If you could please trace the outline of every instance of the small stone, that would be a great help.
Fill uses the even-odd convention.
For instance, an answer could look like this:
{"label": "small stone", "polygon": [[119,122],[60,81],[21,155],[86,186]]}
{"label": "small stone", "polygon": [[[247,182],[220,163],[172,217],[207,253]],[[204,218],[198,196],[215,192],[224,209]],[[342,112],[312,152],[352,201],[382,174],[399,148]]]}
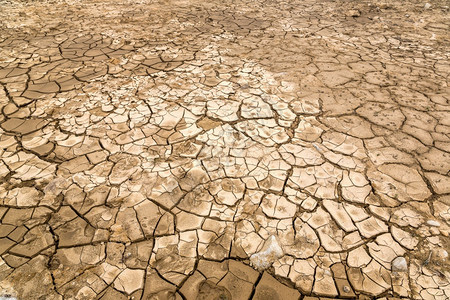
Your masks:
{"label": "small stone", "polygon": [[361,13],[358,9],[351,9],[347,12],[347,16],[352,17],[358,17],[362,14]]}
{"label": "small stone", "polygon": [[441,260],[445,260],[447,259],[449,255],[447,251],[446,250],[441,248],[436,251],[437,252],[436,254],[437,258]]}
{"label": "small stone", "polygon": [[408,269],[406,258],[398,256],[400,257],[396,257],[392,262],[392,271],[395,272],[406,272]]}
{"label": "small stone", "polygon": [[424,8],[426,10],[431,8],[433,6],[429,3],[425,3]]}
{"label": "small stone", "polygon": [[428,220],[426,223],[430,226],[436,227],[440,227],[440,223],[438,221],[432,220]]}
{"label": "small stone", "polygon": [[16,300],[18,299],[8,294],[6,294],[2,296],[0,298],[2,300]]}
{"label": "small stone", "polygon": [[343,290],[345,293],[349,293],[351,291],[349,286],[343,286]]}
{"label": "small stone", "polygon": [[276,259],[280,258],[284,254],[282,249],[279,244],[275,236],[271,235],[266,241],[261,251],[252,255],[250,258],[251,263],[256,269],[261,270],[266,269],[271,266]]}
{"label": "small stone", "polygon": [[111,212],[107,211],[103,213],[101,217],[102,217],[103,220],[108,221],[112,219],[112,216]]}

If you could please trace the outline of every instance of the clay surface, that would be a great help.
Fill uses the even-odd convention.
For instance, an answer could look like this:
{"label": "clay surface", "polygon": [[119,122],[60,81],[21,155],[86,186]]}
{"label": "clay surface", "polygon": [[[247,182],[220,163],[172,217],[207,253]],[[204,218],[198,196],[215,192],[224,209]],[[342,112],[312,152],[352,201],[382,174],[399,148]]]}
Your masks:
{"label": "clay surface", "polygon": [[334,299],[450,299],[450,125],[450,17],[448,1],[424,1],[232,0],[66,0],[38,1],[0,0],[0,299],[160,299],[257,300]]}

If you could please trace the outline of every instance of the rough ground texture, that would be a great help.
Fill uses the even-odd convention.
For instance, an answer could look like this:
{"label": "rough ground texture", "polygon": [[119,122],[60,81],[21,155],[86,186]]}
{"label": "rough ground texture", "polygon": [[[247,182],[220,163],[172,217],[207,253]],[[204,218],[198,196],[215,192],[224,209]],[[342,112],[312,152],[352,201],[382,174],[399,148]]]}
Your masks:
{"label": "rough ground texture", "polygon": [[431,7],[420,1],[262,1],[254,0],[118,1],[1,1],[0,6],[0,296],[22,299],[274,299],[380,298],[443,299],[450,298],[450,265],[447,251],[450,246],[450,187],[449,18],[448,1],[430,1]]}

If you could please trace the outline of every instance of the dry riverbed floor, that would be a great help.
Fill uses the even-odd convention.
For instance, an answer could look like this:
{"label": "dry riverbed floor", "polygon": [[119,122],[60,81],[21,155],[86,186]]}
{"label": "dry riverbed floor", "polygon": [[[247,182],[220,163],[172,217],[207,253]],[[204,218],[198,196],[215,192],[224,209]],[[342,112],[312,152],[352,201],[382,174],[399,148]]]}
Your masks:
{"label": "dry riverbed floor", "polygon": [[253,299],[287,300],[302,299],[450,299],[450,151],[450,22],[449,1],[425,1],[229,0],[146,0],[34,1],[0,0],[0,299],[151,299],[226,300]]}

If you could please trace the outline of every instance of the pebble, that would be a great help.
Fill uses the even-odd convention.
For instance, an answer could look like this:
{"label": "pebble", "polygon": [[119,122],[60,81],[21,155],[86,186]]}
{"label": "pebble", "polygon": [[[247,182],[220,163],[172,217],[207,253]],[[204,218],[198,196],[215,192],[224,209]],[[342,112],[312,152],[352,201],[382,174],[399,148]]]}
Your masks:
{"label": "pebble", "polygon": [[438,253],[436,253],[438,258],[442,260],[446,260],[447,259],[449,255],[448,252],[444,249],[441,248],[436,251]]}
{"label": "pebble", "polygon": [[440,227],[440,223],[437,221],[433,220],[429,220],[425,223],[427,223],[427,225],[436,227]]}
{"label": "pebble", "polygon": [[350,9],[347,14],[347,16],[352,17],[358,17],[362,14],[361,13],[358,9]]}
{"label": "pebble", "polygon": [[426,8],[426,10],[431,8],[433,6],[429,3],[425,3],[424,8],[425,10]]}
{"label": "pebble", "polygon": [[108,221],[112,219],[112,215],[111,212],[107,211],[106,212],[101,215],[103,216],[101,216],[103,220]]}
{"label": "pebble", "polygon": [[396,257],[392,262],[392,271],[395,272],[406,272],[408,269],[407,262],[405,258],[400,256],[398,257]]}
{"label": "pebble", "polygon": [[276,238],[272,234],[266,241],[263,248],[260,252],[253,254],[250,258],[251,263],[256,269],[261,270],[265,269],[271,266],[274,261],[282,256],[283,256],[283,251]]}

